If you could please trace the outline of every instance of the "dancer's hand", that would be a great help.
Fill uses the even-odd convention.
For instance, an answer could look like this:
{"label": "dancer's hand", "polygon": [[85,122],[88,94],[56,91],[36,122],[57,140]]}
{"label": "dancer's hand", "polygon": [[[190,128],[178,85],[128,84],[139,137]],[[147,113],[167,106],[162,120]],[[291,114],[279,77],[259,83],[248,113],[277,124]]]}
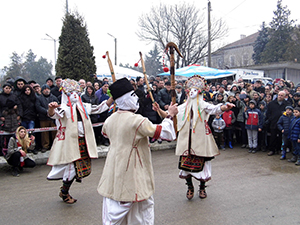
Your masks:
{"label": "dancer's hand", "polygon": [[168,109],[168,114],[173,117],[177,115],[178,113],[178,106],[177,108],[178,104],[177,103],[173,104],[174,103],[171,103]]}

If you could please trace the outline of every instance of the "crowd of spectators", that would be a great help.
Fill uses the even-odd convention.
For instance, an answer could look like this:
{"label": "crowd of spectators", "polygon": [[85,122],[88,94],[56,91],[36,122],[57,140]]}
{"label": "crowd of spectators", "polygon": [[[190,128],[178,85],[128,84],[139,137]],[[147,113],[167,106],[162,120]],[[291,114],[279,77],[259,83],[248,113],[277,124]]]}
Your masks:
{"label": "crowd of spectators", "polygon": [[[245,83],[241,78],[237,81],[230,81],[225,79],[208,81],[207,89],[203,92],[205,101],[215,104],[225,104],[229,102],[236,105],[233,109],[216,117],[212,116],[208,122],[215,134],[216,140],[220,149],[232,148],[239,145],[250,153],[255,153],[259,151],[268,151],[269,156],[281,153],[281,159],[286,159],[286,153],[290,151],[294,156],[288,160],[296,163],[297,154],[290,138],[290,126],[297,117],[289,117],[289,123],[282,125],[282,115],[286,115],[289,109],[288,115],[292,115],[294,108],[300,107],[300,87],[282,79],[264,84],[260,80],[250,83]],[[27,81],[20,77],[15,80],[9,79],[2,85],[3,90],[0,96],[0,114],[1,130],[13,133],[20,124],[27,129],[50,127],[56,127],[54,121],[47,116],[48,103],[55,101],[60,103],[61,99],[60,88],[62,77],[49,78],[41,85],[33,81]],[[108,90],[109,86],[108,79],[99,80],[95,77],[94,83],[82,79],[78,81],[82,90],[81,97],[83,102],[98,104],[109,98]],[[161,118],[152,108],[152,102],[143,78],[138,76],[137,79],[131,79],[130,81],[140,99],[140,107],[137,113],[141,114],[156,124],[161,122]],[[169,77],[156,76],[148,79],[154,99],[163,110],[168,110],[171,100],[171,85]],[[36,140],[36,147],[33,153],[48,151],[51,147],[56,131],[48,132],[34,133]],[[183,81],[176,80],[175,85],[176,102],[180,105],[185,101],[186,97]],[[109,145],[109,140],[104,138],[101,134],[101,126],[95,126],[94,131],[97,144]],[[92,123],[104,122],[111,112],[107,111],[99,115],[91,116]],[[7,142],[12,135],[1,135],[1,155],[7,148]],[[157,141],[150,138],[150,142]]]}

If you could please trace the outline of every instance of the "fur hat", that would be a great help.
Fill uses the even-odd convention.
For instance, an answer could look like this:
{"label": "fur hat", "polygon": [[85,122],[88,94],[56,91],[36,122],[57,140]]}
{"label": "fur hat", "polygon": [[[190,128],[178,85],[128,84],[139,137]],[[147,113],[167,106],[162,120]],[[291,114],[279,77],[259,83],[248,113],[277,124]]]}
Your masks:
{"label": "fur hat", "polygon": [[129,92],[134,90],[133,86],[127,78],[123,78],[116,81],[111,85],[110,85],[109,89],[111,94],[112,94],[114,100],[115,100],[120,97]]}

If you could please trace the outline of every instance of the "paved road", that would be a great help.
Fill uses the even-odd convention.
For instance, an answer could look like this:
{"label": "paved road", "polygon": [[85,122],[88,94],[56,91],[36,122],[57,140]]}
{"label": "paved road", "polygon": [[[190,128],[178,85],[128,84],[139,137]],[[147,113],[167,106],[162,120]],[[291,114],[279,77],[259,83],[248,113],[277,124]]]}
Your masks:
{"label": "paved road", "polygon": [[[213,176],[207,187],[208,198],[203,200],[197,197],[188,202],[185,196],[186,190],[185,181],[178,178],[177,158],[174,154],[174,150],[156,151],[152,153],[156,184],[155,201],[155,224],[186,225],[203,225],[207,224],[211,225],[254,224],[300,224],[300,168],[291,163],[279,160],[279,155],[268,157],[266,153],[260,152],[251,155],[243,149],[235,148],[230,150],[222,151],[220,156],[213,160]],[[62,202],[58,196],[61,181],[47,181],[46,176],[51,168],[45,165],[39,165],[33,169],[27,169],[18,177],[12,177],[7,167],[1,168],[0,173],[0,194],[1,198],[0,225],[13,224],[28,224],[32,225],[39,224],[65,224],[101,224],[102,198],[97,192],[96,188],[104,165],[105,158],[93,160],[93,171],[91,175],[83,180],[82,184],[74,183],[71,189],[71,194],[79,201],[73,205],[68,205]],[[199,185],[194,180],[194,186]]]}

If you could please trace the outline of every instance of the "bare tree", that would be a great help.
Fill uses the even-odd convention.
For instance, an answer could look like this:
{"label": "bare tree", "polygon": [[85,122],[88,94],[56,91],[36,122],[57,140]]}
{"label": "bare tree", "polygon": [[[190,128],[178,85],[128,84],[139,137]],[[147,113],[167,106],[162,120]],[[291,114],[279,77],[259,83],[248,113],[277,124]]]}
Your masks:
{"label": "bare tree", "polygon": [[[156,7],[152,7],[149,13],[140,16],[138,24],[140,29],[137,34],[140,39],[152,43],[156,43],[161,50],[164,50],[167,43],[172,41],[172,42],[176,43],[184,58],[180,58],[177,54],[176,62],[177,68],[189,65],[189,64],[198,63],[208,54],[207,49],[208,42],[206,25],[207,23],[204,19],[204,13],[200,12],[195,6],[191,4],[184,3],[182,4],[169,5],[161,4]],[[222,20],[219,20],[211,23],[211,42],[221,38],[227,33],[227,29]]]}

